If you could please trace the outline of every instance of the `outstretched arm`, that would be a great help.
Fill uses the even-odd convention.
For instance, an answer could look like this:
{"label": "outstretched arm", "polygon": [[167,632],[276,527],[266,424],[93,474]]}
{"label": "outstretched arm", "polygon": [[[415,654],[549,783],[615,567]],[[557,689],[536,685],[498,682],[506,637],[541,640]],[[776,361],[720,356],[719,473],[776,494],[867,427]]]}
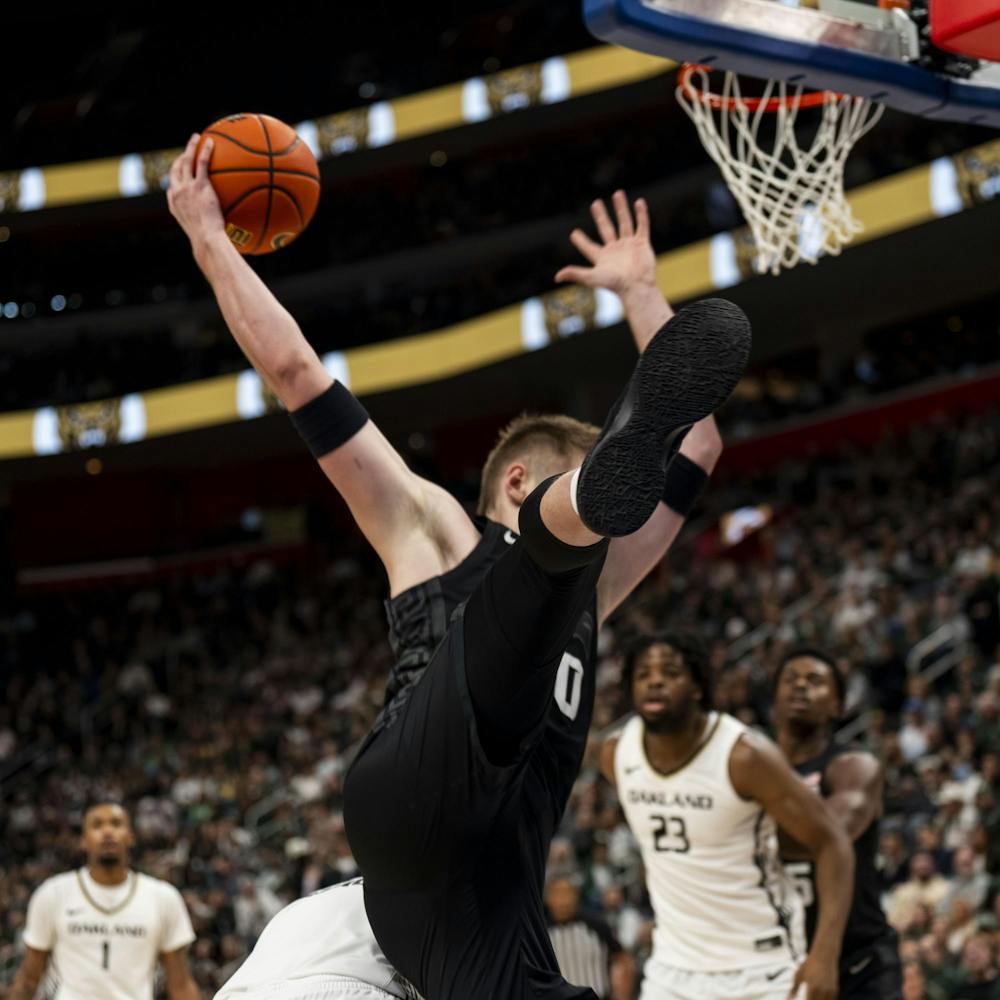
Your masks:
{"label": "outstretched arm", "polygon": [[[621,300],[637,347],[640,352],[675,313],[656,283],[656,257],[651,243],[648,207],[644,199],[637,199],[634,205],[634,217],[625,193],[620,190],[613,194],[614,222],[602,201],[596,200],[590,207],[600,242],[595,241],[579,228],[571,233],[570,240],[592,266],[568,266],[557,272],[556,281],[574,281],[588,286],[605,288],[616,293]],[[632,535],[612,541],[598,588],[598,617],[603,622],[662,559],[684,524],[683,515],[661,503],[642,529]],[[683,441],[680,452],[697,465],[707,474],[711,474],[722,451],[722,442],[714,418],[709,416],[693,426]]]}
{"label": "outstretched arm", "polygon": [[758,802],[774,819],[781,828],[806,847],[815,858],[817,891],[819,910],[817,926],[807,958],[798,971],[791,996],[795,997],[801,984],[806,986],[806,1000],[835,1000],[838,994],[838,966],[843,936],[853,896],[855,859],[850,840],[825,803],[795,773],[775,745],[759,733],[745,734],[734,748],[730,760],[730,775],[733,786],[741,797]]}
{"label": "outstretched arm", "polygon": [[[196,134],[172,166],[168,199],[170,209],[191,242],[194,258],[209,282],[232,335],[252,365],[289,411],[298,410],[331,388],[334,381],[290,314],[285,310],[227,238],[220,204],[207,174],[212,140],[207,141],[196,164],[195,153],[198,138]],[[386,567],[393,594],[457,565],[475,545],[479,535],[459,503],[446,492],[415,475],[393,447],[369,419],[354,435],[329,452],[318,456],[320,466],[347,503],[356,521]]]}

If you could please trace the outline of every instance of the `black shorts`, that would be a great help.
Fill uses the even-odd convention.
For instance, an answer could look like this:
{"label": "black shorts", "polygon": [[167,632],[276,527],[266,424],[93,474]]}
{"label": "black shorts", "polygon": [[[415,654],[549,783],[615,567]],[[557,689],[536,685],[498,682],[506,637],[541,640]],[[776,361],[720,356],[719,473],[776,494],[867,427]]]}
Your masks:
{"label": "black shorts", "polygon": [[[481,631],[466,635],[472,609],[457,617],[395,720],[368,738],[345,781],[345,824],[353,853],[365,880],[365,905],[372,928],[388,960],[422,995],[433,1000],[597,1000],[591,990],[567,984],[560,975],[546,927],[542,899],[546,854],[583,754],[593,705],[593,670],[583,645],[593,646],[593,593],[600,565],[582,581],[580,593],[562,609],[576,617],[554,641],[565,641],[567,651],[555,657],[552,678],[566,674],[567,680],[550,683],[540,722],[522,739],[519,753],[507,763],[493,762],[483,749],[469,685],[469,658],[484,662],[497,651],[483,649]],[[478,622],[495,612],[489,601],[519,600],[518,588],[506,588],[475,608]],[[515,546],[500,562],[521,558]]]}
{"label": "black shorts", "polygon": [[871,948],[855,952],[841,960],[839,999],[844,1000],[902,1000],[902,970],[898,947],[898,941],[894,935],[876,942]]}

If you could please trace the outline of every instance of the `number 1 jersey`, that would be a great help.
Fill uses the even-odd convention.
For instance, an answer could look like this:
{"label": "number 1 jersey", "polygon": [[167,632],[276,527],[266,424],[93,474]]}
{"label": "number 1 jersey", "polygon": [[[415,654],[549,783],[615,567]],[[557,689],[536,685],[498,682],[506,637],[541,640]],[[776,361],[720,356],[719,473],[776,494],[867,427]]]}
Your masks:
{"label": "number 1 jersey", "polygon": [[92,880],[85,868],[51,877],[36,890],[29,903],[24,939],[26,946],[50,953],[45,982],[47,995],[59,1000],[152,1000],[154,979],[160,955],[189,945],[195,938],[185,905],[179,892],[170,884],[140,873],[130,872],[124,884],[114,887],[100,886]]}
{"label": "number 1 jersey", "polygon": [[619,799],[643,857],[649,895],[654,909],[653,960],[671,968],[702,973],[735,971],[801,961],[805,954],[803,903],[779,861],[775,823],[757,802],[741,798],[732,786],[729,771],[730,752],[747,728],[728,714],[709,712],[704,738],[692,758],[669,774],[659,773],[650,765],[644,748],[644,721],[636,715],[625,725],[618,739],[614,764]]}

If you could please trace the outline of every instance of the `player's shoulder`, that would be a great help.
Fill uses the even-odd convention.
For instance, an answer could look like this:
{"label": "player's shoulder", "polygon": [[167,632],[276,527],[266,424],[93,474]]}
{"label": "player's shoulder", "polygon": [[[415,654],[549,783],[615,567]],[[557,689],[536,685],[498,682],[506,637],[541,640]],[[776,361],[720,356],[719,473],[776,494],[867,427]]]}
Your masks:
{"label": "player's shoulder", "polygon": [[145,894],[158,900],[170,903],[178,901],[183,902],[183,898],[179,890],[170,882],[142,872],[135,872],[137,883],[137,893]]}
{"label": "player's shoulder", "polygon": [[75,888],[78,884],[78,870],[73,869],[51,875],[38,885],[35,891],[35,895],[52,895],[56,897],[61,895],[71,888]]}
{"label": "player's shoulder", "polygon": [[614,772],[618,749],[624,735],[642,722],[637,714],[630,714],[617,721],[601,731],[598,737],[600,749],[600,768],[605,777],[611,782],[615,782]]}
{"label": "player's shoulder", "polygon": [[825,780],[836,788],[851,787],[873,783],[882,780],[883,768],[881,761],[871,752],[856,745],[832,744],[823,768]]}
{"label": "player's shoulder", "polygon": [[722,719],[729,720],[725,723],[733,738],[730,759],[731,765],[747,767],[754,767],[762,764],[766,766],[784,762],[784,758],[776,743],[764,732],[741,722],[733,716],[722,714]]}

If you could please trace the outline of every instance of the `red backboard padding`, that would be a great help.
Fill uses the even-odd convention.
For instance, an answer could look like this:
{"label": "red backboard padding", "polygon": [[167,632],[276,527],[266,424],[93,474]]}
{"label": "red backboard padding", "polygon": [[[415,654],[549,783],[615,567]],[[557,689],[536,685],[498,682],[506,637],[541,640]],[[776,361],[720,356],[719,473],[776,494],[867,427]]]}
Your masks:
{"label": "red backboard padding", "polygon": [[1000,0],[931,0],[930,13],[933,43],[942,49],[986,60],[1000,62]]}

